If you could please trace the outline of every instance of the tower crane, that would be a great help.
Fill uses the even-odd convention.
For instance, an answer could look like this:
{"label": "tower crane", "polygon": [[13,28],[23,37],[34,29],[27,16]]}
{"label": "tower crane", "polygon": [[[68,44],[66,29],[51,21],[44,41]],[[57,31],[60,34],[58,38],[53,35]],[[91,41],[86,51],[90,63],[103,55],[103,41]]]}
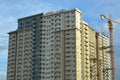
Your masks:
{"label": "tower crane", "polygon": [[114,51],[113,38],[113,21],[115,23],[119,23],[116,21],[112,20],[111,14],[110,13],[109,17],[107,17],[103,14],[99,16],[101,16],[101,19],[107,19],[108,21],[109,30],[110,40],[109,41],[110,49],[109,54],[110,52],[111,63],[112,77],[112,78],[110,79],[115,80],[115,71],[114,58]]}

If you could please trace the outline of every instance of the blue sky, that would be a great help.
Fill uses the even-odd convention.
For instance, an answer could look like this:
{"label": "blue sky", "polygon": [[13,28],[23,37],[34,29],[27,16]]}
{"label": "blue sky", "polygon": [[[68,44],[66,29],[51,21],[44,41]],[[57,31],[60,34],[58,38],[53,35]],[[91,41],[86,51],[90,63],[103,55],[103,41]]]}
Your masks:
{"label": "blue sky", "polygon": [[[105,14],[108,16],[111,12],[113,19],[118,21],[119,23],[120,21],[120,0],[0,0],[0,80],[5,80],[6,76],[7,63],[8,45],[8,37],[7,33],[10,31],[18,29],[17,28],[17,19],[23,17],[39,13],[44,12],[52,11],[56,11],[60,9],[69,9],[76,8],[81,9],[83,17],[82,15],[83,20],[87,22],[90,26],[98,31],[105,32],[107,35],[108,33],[108,31],[106,27],[107,25],[107,20],[101,20],[100,18],[100,14],[104,13]],[[117,79],[115,80],[119,80],[120,76],[120,53],[119,55],[120,49],[120,24],[114,24],[114,37],[115,55],[115,59],[116,71],[116,75]]]}

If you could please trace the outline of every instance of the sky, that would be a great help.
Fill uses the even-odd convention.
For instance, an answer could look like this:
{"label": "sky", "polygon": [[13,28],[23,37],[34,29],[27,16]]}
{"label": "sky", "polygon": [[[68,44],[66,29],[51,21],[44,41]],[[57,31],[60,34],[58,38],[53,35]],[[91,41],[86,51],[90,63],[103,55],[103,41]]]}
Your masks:
{"label": "sky", "polygon": [[62,9],[69,9],[78,8],[82,13],[82,19],[88,23],[90,27],[91,27],[97,31],[101,32],[105,32],[107,36],[108,35],[107,20],[101,20],[100,18],[100,14],[105,14],[108,18],[110,13],[111,15],[112,13],[112,19],[118,22],[119,23],[113,24],[114,32],[114,39],[115,57],[115,62],[116,76],[116,80],[119,80],[120,78],[120,53],[119,55],[120,49],[120,0],[0,0],[0,80],[6,80],[7,65],[8,47],[8,32],[13,31],[17,29],[17,20],[20,18],[31,15],[37,14],[43,12],[56,11]]}

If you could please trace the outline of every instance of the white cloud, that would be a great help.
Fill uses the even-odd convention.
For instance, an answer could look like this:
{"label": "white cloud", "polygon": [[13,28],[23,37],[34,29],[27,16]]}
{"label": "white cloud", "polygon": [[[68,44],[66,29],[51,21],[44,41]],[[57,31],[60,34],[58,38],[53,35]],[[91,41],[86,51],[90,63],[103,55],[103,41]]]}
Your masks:
{"label": "white cloud", "polygon": [[3,71],[1,72],[6,71],[6,64],[2,65],[1,63],[0,66],[0,72]]}
{"label": "white cloud", "polygon": [[12,30],[12,29],[15,30],[17,25],[16,21],[17,22],[16,20],[18,19],[12,16],[10,16],[8,17],[0,18],[1,23],[0,24],[0,32],[3,34],[8,34],[6,33]]}
{"label": "white cloud", "polygon": [[[114,31],[115,31],[115,34],[119,29],[120,31],[120,26],[119,28],[120,24],[120,19],[119,18],[114,20],[113,20],[112,24],[114,25],[112,26]],[[107,23],[103,24],[104,28],[104,30],[108,30],[109,29],[108,22],[107,21],[109,20],[104,21]]]}
{"label": "white cloud", "polygon": [[6,62],[7,61],[8,49],[8,36],[3,34],[0,34],[0,62],[5,61]]}
{"label": "white cloud", "polygon": [[[38,13],[50,11],[51,9],[51,11],[55,10],[59,8],[57,5],[57,7],[52,4],[46,2],[34,1],[31,0],[29,1],[24,0],[26,1],[23,1],[19,3],[17,3],[11,6],[11,4],[7,3],[1,3],[0,6],[0,10],[1,14],[0,19],[0,29],[1,27],[0,32],[2,33],[6,33],[12,30],[15,30],[17,27],[17,19],[25,16],[33,15]],[[4,8],[4,12],[3,10]]]}
{"label": "white cloud", "polygon": [[4,71],[0,71],[0,80],[6,80],[6,72]]}

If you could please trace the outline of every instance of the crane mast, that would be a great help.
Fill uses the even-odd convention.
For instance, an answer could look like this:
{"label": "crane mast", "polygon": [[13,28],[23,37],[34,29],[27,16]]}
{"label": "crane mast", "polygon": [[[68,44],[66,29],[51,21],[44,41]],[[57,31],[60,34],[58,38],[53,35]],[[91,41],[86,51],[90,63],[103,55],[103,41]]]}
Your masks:
{"label": "crane mast", "polygon": [[109,30],[110,35],[110,39],[109,43],[110,41],[110,46],[112,46],[110,49],[111,61],[112,73],[112,80],[115,80],[115,72],[114,59],[114,52],[113,39],[113,29],[112,25],[113,27],[112,22],[111,16],[110,14],[110,19],[108,20]]}
{"label": "crane mast", "polygon": [[115,71],[114,58],[114,47],[113,43],[114,45],[113,40],[113,23],[112,25],[113,21],[115,23],[119,23],[117,22],[112,20],[111,15],[111,13],[109,17],[109,18],[102,14],[101,17],[101,19],[107,19],[108,20],[109,32],[109,37],[110,35],[109,42],[110,47],[111,45],[110,49],[109,53],[110,53],[111,64],[111,68],[108,70],[112,70],[112,75],[111,73],[112,77],[111,79],[114,80],[116,80],[115,77]]}

